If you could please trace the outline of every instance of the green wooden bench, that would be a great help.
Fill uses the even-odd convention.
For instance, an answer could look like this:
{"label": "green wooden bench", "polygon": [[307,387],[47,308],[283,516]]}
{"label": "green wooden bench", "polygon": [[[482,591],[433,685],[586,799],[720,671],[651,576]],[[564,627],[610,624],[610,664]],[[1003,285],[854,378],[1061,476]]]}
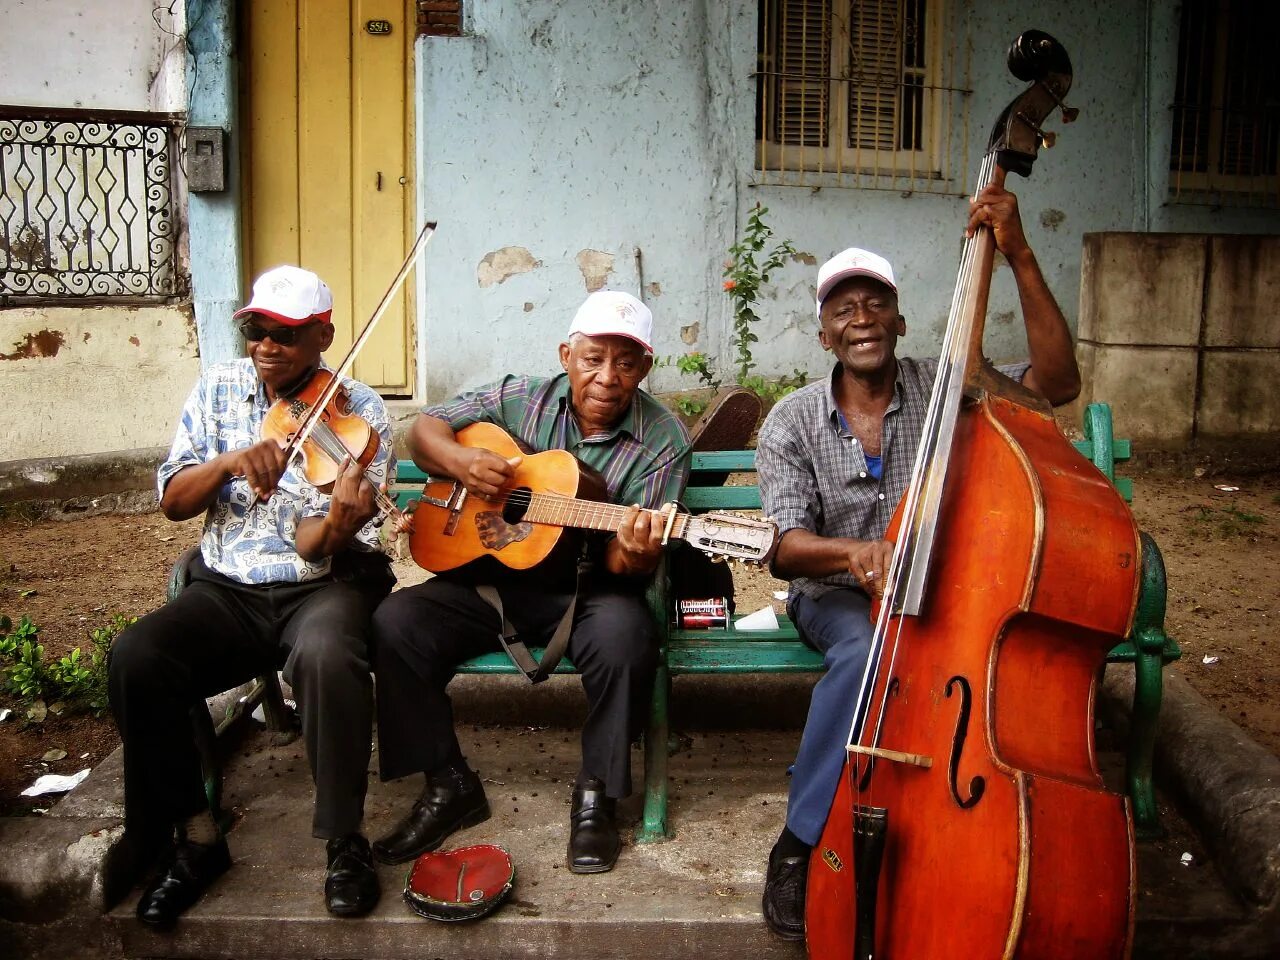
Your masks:
{"label": "green wooden bench", "polygon": [[[682,674],[715,673],[812,673],[824,670],[822,655],[801,641],[792,622],[780,615],[778,630],[737,632],[732,626],[722,630],[682,630],[673,627],[673,605],[664,564],[649,587],[648,598],[659,627],[662,644],[645,741],[645,809],[636,833],[637,842],[651,842],[670,838],[667,815],[668,785],[668,711],[671,677]],[[1151,765],[1161,694],[1162,665],[1180,656],[1180,650],[1163,632],[1166,588],[1163,563],[1156,542],[1142,533],[1143,582],[1133,634],[1109,653],[1109,662],[1134,662],[1137,676],[1126,772],[1139,837],[1160,835],[1151,777]],[[709,474],[755,473],[754,450],[694,453],[690,483],[683,505],[692,512],[760,509],[759,488],[754,485],[719,486],[699,482]],[[1130,441],[1113,439],[1110,407],[1095,403],[1086,409],[1084,424],[1086,439],[1075,444],[1116,486],[1127,501],[1133,496],[1131,479],[1114,477],[1114,465],[1130,458]],[[393,493],[402,508],[417,496],[428,477],[411,461],[400,461]],[[470,659],[459,666],[460,673],[517,673],[505,653],[497,652]],[[576,672],[568,660],[562,660],[556,673]]]}

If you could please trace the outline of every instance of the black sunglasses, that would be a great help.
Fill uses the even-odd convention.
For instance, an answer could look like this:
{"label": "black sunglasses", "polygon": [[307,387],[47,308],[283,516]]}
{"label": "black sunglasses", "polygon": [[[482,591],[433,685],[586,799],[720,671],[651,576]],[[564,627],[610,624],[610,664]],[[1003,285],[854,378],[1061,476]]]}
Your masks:
{"label": "black sunglasses", "polygon": [[292,346],[303,333],[302,332],[317,324],[311,322],[295,327],[282,326],[270,329],[264,327],[250,320],[246,319],[239,324],[242,334],[247,341],[254,342],[260,342],[269,336],[278,346]]}

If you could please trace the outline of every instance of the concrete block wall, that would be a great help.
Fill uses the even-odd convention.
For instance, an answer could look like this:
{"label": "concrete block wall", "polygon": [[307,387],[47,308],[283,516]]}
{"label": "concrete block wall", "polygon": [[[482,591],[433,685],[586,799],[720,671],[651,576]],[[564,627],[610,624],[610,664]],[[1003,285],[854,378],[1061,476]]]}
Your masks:
{"label": "concrete block wall", "polygon": [[1280,236],[1109,232],[1084,235],[1077,354],[1085,383],[1078,405],[1104,400],[1114,407],[1117,435],[1130,437],[1147,448],[1178,451],[1221,443],[1280,442],[1280,321],[1276,308],[1280,287]]}

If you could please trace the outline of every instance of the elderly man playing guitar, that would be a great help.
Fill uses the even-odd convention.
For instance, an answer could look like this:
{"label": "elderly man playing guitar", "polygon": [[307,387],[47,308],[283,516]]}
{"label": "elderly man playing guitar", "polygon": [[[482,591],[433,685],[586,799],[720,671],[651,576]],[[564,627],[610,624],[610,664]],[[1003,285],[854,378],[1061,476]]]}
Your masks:
{"label": "elderly man playing guitar", "polygon": [[[434,477],[452,477],[456,497],[496,503],[520,467],[523,457],[460,442],[458,433],[483,422],[505,429],[529,454],[565,449],[602,476],[608,502],[627,505],[614,531],[577,538],[565,535],[546,560],[527,570],[511,570],[487,557],[393,594],[379,607],[374,619],[380,770],[383,780],[424,773],[423,793],[405,817],[372,847],[381,862],[404,863],[438,847],[452,832],[487,820],[491,813],[479,776],[468,767],[455,732],[447,687],[460,661],[504,646],[534,683],[554,666],[545,654],[541,669],[515,653],[526,643],[553,649],[560,644],[582,676],[589,707],[582,733],[582,764],[573,789],[567,863],[573,873],[601,873],[613,868],[621,846],[615,819],[615,801],[631,793],[630,744],[642,729],[657,660],[654,627],[644,601],[643,586],[659,561],[675,508],[654,512],[679,498],[689,474],[689,436],[678,419],[639,387],[652,366],[652,314],[640,301],[623,292],[601,291],[590,295],[577,312],[558,354],[564,373],[551,378],[512,376],[421,412],[407,438],[414,461]],[[495,510],[495,523],[520,538],[522,525],[505,525]]]}

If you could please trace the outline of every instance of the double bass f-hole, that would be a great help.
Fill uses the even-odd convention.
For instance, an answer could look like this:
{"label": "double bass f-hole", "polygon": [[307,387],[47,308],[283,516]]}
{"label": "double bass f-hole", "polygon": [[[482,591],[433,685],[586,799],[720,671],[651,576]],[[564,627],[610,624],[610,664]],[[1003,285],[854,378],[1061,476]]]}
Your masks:
{"label": "double bass f-hole", "polygon": [[955,803],[963,809],[968,809],[977,804],[985,790],[985,779],[981,776],[975,776],[968,782],[969,797],[963,800],[958,791],[957,774],[960,760],[967,736],[972,697],[971,690],[968,680],[959,674],[948,679],[945,689],[945,695],[951,699],[954,690],[959,689],[960,693],[959,709],[953,739],[948,771],[948,780],[950,792]]}

